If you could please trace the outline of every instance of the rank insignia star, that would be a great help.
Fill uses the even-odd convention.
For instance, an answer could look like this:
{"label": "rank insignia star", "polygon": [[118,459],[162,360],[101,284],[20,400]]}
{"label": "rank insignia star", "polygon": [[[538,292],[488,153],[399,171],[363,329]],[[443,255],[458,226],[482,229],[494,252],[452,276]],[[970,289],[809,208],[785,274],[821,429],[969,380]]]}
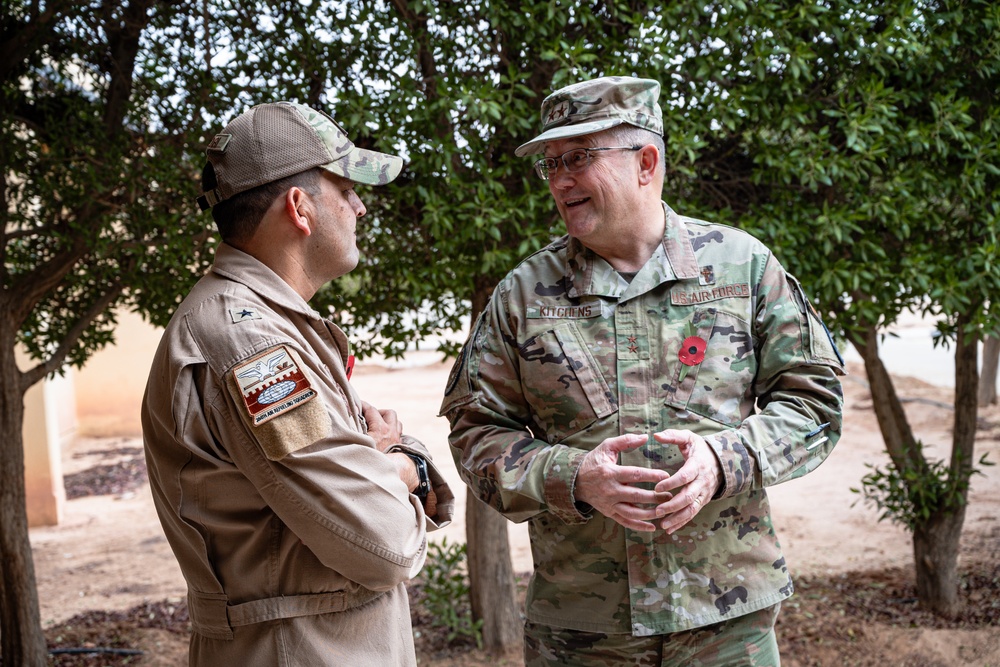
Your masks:
{"label": "rank insignia star", "polygon": [[234,308],[228,310],[233,323],[237,323],[248,320],[261,319],[263,318],[255,309],[246,307]]}

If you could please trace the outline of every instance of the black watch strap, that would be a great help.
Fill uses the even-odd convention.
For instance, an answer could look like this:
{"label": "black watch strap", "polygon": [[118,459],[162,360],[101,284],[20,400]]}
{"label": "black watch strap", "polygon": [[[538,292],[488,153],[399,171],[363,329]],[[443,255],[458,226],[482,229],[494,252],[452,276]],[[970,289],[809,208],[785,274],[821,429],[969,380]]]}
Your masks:
{"label": "black watch strap", "polygon": [[428,468],[426,460],[422,456],[406,451],[402,451],[414,462],[418,478],[418,486],[411,492],[423,501],[426,500],[431,489]]}

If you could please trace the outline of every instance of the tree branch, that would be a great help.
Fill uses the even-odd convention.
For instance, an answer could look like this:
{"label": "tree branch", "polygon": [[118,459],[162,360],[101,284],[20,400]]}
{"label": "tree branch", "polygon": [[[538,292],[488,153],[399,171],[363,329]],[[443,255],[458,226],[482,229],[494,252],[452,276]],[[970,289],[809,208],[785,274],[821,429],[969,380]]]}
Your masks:
{"label": "tree branch", "polygon": [[13,240],[24,238],[29,238],[37,236],[51,234],[57,227],[50,225],[41,225],[43,226],[34,227],[27,229],[21,229],[6,231],[0,239]]}
{"label": "tree branch", "polygon": [[107,70],[111,80],[108,89],[104,119],[106,133],[109,138],[113,137],[121,131],[132,89],[135,62],[139,48],[141,34],[149,23],[149,9],[155,4],[155,0],[135,0],[126,7],[121,26],[112,26],[110,20],[106,23],[109,46],[109,61]]}
{"label": "tree branch", "polygon": [[69,353],[100,314],[104,312],[110,305],[120,297],[124,289],[122,281],[115,281],[110,287],[80,318],[74,326],[68,330],[56,350],[44,361],[21,373],[20,382],[20,390],[22,394],[30,387],[44,378],[62,368]]}
{"label": "tree branch", "polygon": [[[399,11],[401,18],[406,24],[417,46],[416,60],[419,67],[423,92],[428,101],[433,103],[439,99],[436,84],[439,74],[430,43],[431,36],[427,29],[428,17],[424,14],[413,11],[408,0],[392,0],[392,4]],[[445,141],[454,136],[454,126],[449,116],[444,115],[436,133],[438,139]],[[453,168],[461,170],[461,163],[457,153],[452,161]]]}
{"label": "tree branch", "polygon": [[8,302],[15,305],[12,311],[15,326],[19,328],[31,311],[48,292],[56,287],[67,274],[72,271],[77,262],[88,253],[83,239],[75,238],[72,246],[19,277],[16,283],[9,289]]}
{"label": "tree branch", "polygon": [[68,10],[72,10],[76,4],[73,0],[54,0],[46,3],[45,12],[38,13],[37,4],[33,9],[31,19],[24,23],[14,21],[7,17],[9,22],[5,22],[0,33],[0,81],[6,81],[17,75],[24,61],[30,54],[39,52],[42,47],[54,42],[57,36],[54,27]]}

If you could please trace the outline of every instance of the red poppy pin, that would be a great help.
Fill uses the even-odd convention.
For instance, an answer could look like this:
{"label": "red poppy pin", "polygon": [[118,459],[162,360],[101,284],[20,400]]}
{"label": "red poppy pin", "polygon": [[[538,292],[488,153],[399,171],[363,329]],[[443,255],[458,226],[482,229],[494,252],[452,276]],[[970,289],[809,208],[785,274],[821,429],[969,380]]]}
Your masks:
{"label": "red poppy pin", "polygon": [[678,355],[680,361],[687,366],[693,366],[701,363],[704,359],[705,353],[707,346],[707,342],[701,338],[696,336],[690,336],[682,342]]}
{"label": "red poppy pin", "polygon": [[701,363],[704,359],[707,343],[704,339],[696,336],[688,336],[682,343],[678,353],[678,357],[682,364],[679,375],[678,381],[683,382],[690,368]]}

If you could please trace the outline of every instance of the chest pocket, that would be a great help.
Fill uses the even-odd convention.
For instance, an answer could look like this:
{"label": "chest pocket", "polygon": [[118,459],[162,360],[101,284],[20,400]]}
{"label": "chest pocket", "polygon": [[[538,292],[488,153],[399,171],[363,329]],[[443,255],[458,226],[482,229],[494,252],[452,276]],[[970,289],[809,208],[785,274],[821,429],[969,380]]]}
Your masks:
{"label": "chest pocket", "polygon": [[[703,357],[697,350],[682,354],[681,347],[686,339],[682,337],[666,342],[664,349],[667,364],[673,364],[672,381],[666,385],[666,405],[681,411],[685,410],[729,426],[737,425],[750,414],[753,404],[751,388],[758,367],[749,323],[730,313],[713,308],[696,309],[691,320],[695,336],[705,342]],[[688,365],[681,361],[682,355],[695,363]]]}
{"label": "chest pocket", "polygon": [[572,322],[566,322],[530,338],[519,347],[523,392],[530,405],[538,437],[550,443],[555,443],[583,429],[598,419],[612,415],[618,408],[616,399],[582,336]]}

